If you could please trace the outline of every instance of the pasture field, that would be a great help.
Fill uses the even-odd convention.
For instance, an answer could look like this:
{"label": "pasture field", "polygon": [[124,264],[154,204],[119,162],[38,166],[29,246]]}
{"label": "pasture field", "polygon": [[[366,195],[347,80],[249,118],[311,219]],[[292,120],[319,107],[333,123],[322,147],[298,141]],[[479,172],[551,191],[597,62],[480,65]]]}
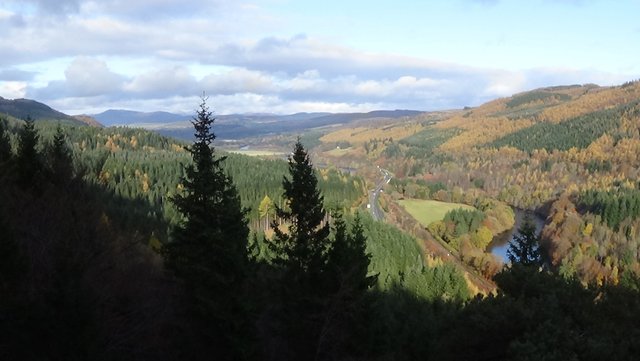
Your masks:
{"label": "pasture field", "polygon": [[452,210],[460,208],[473,210],[474,207],[465,204],[444,202],[433,200],[412,199],[398,200],[398,203],[413,217],[426,227],[431,223],[443,219],[446,213]]}
{"label": "pasture field", "polygon": [[262,156],[276,156],[285,155],[286,153],[281,151],[261,150],[228,150],[228,152],[238,154],[257,157]]}

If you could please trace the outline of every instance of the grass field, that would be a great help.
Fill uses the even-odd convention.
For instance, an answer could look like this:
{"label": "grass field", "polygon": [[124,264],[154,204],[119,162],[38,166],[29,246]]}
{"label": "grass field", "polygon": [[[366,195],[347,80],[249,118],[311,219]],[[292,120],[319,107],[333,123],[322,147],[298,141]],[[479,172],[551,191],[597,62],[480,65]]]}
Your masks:
{"label": "grass field", "polygon": [[239,154],[250,156],[274,156],[285,155],[286,153],[281,151],[259,150],[229,150],[230,153],[234,153]]}
{"label": "grass field", "polygon": [[336,157],[340,157],[348,154],[354,149],[350,147],[349,148],[343,149],[338,149],[338,148],[330,150],[325,152],[327,154]]}
{"label": "grass field", "polygon": [[460,208],[469,209],[475,209],[474,207],[464,204],[443,202],[432,200],[410,199],[398,201],[401,206],[417,220],[426,227],[431,223],[438,220],[442,220],[447,212],[451,210]]}

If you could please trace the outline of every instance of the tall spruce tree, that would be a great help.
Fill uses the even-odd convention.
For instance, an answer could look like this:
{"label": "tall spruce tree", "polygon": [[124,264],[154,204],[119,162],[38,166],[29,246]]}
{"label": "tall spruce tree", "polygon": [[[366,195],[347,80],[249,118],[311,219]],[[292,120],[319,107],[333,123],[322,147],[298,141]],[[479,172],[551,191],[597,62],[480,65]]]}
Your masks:
{"label": "tall spruce tree", "polygon": [[284,177],[283,184],[286,208],[276,207],[276,214],[288,224],[288,232],[281,231],[274,219],[272,226],[275,234],[268,244],[274,255],[273,262],[280,271],[279,287],[274,287],[278,292],[275,296],[275,318],[268,333],[279,339],[278,343],[282,344],[277,353],[277,358],[283,360],[318,359],[318,353],[323,347],[323,332],[330,293],[325,279],[329,274],[327,267],[328,252],[331,245],[330,232],[330,225],[324,222],[326,214],[323,205],[323,197],[317,187],[317,180],[307,152],[298,139],[293,153],[289,158],[289,172],[290,178]]}
{"label": "tall spruce tree", "polygon": [[350,232],[347,232],[346,224],[341,213],[338,212],[334,214],[333,220],[334,238],[330,249],[328,253],[328,267],[334,278],[330,281],[334,283],[333,288],[350,298],[357,298],[365,291],[374,284],[377,278],[376,276],[368,276],[368,268],[370,263],[371,255],[366,252],[366,245],[367,241],[364,231],[359,213],[356,213]]}
{"label": "tall spruce tree", "polygon": [[529,214],[526,214],[522,224],[518,229],[518,233],[511,242],[507,251],[507,256],[512,264],[517,264],[527,266],[533,266],[540,267],[543,263],[539,247],[539,239],[536,234],[536,228]]}
{"label": "tall spruce tree", "polygon": [[7,129],[8,128],[6,120],[0,117],[0,167],[8,164],[12,157],[11,145],[10,142]]}
{"label": "tall spruce tree", "polygon": [[340,212],[334,212],[333,217],[333,241],[327,255],[327,270],[324,280],[328,291],[326,308],[316,354],[321,355],[323,359],[334,359],[336,355],[343,355],[350,354],[356,357],[360,351],[355,345],[358,332],[361,328],[362,321],[367,318],[365,314],[367,307],[365,295],[367,291],[377,281],[377,275],[367,275],[371,256],[366,251],[367,238],[366,238],[359,213],[355,216],[349,233],[345,220]]}
{"label": "tall spruce tree", "polygon": [[323,223],[326,215],[323,204],[323,197],[318,189],[316,177],[308,155],[299,139],[292,154],[289,158],[289,173],[291,178],[284,177],[283,181],[284,197],[286,201],[287,207],[283,208],[276,206],[276,215],[289,224],[288,232],[283,232],[274,221],[272,225],[276,236],[271,240],[270,246],[276,255],[274,262],[282,267],[286,273],[295,278],[318,281],[326,267],[327,255],[331,242],[329,238],[330,228],[329,223]]}
{"label": "tall spruce tree", "polygon": [[[204,97],[193,123],[195,130],[195,141],[193,145],[185,148],[192,156],[193,163],[187,166],[182,180],[183,192],[171,199],[184,218],[182,223],[173,230],[172,239],[164,248],[166,267],[184,281],[194,321],[200,325],[201,344],[207,344],[216,355],[203,355],[220,359],[238,359],[240,331],[242,322],[241,291],[244,283],[247,260],[248,225],[245,218],[247,211],[241,207],[240,199],[231,178],[223,171],[222,163],[226,157],[216,157],[211,143],[216,138],[211,129],[214,120]],[[185,355],[185,357],[201,357],[196,355]]]}
{"label": "tall spruce tree", "polygon": [[66,136],[60,124],[58,124],[51,144],[48,150],[48,161],[49,169],[52,175],[54,183],[59,184],[63,184],[71,180],[73,173],[73,162],[70,150],[66,141]]}
{"label": "tall spruce tree", "polygon": [[39,136],[35,126],[35,122],[31,117],[27,117],[23,126],[19,133],[19,139],[18,150],[16,160],[18,183],[23,189],[28,189],[39,188],[43,169],[43,165],[40,154],[36,148],[39,140]]}

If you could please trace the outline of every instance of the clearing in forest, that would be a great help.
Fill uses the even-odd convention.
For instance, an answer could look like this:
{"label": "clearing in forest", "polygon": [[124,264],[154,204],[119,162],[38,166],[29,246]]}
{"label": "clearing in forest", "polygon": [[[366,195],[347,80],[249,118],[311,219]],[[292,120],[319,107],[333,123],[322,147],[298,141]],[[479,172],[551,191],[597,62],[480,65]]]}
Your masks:
{"label": "clearing in forest", "polygon": [[465,204],[444,202],[433,200],[412,199],[398,200],[398,203],[403,206],[408,213],[426,227],[431,223],[435,221],[442,220],[447,212],[458,208],[469,209],[471,210],[476,208]]}

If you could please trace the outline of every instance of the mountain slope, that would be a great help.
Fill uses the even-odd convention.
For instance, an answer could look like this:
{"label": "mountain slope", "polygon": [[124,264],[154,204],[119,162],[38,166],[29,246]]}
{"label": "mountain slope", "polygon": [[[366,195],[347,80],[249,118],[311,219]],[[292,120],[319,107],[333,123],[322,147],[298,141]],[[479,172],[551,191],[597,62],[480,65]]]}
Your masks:
{"label": "mountain slope", "polygon": [[81,125],[85,123],[59,111],[53,109],[47,105],[30,99],[17,99],[11,100],[0,97],[0,114],[6,114],[15,118],[24,119],[29,116],[35,120],[51,120],[67,122],[74,124]]}
{"label": "mountain slope", "polygon": [[[300,133],[315,128],[345,124],[357,121],[366,122],[370,120],[387,119],[395,119],[422,114],[422,111],[402,110],[391,110],[387,111],[374,111],[366,113],[298,113],[287,115],[263,114],[238,114],[216,115],[216,136],[220,139],[240,139],[252,137],[290,133]],[[153,113],[144,113],[125,111],[109,111],[94,116],[106,125],[117,124],[123,124],[155,130],[164,135],[190,140],[193,135],[192,127],[189,116],[181,116],[176,114],[159,112]],[[170,121],[162,122],[157,119],[175,119]],[[117,116],[119,120],[118,123],[113,123]],[[154,114],[161,114],[154,118]]]}
{"label": "mountain slope", "polygon": [[[640,82],[631,82],[621,86],[607,87],[601,87],[591,84],[579,86],[571,86],[543,88],[517,94],[511,97],[498,99],[456,115],[440,123],[436,127],[440,129],[460,129],[460,133],[442,145],[441,149],[452,151],[485,144],[490,144],[510,134],[518,132],[541,123],[555,124],[579,118],[588,119],[590,114],[608,109],[625,105],[640,99]],[[503,145],[499,142],[494,145]]]}
{"label": "mountain slope", "polygon": [[192,116],[161,111],[151,112],[142,112],[127,110],[115,110],[111,109],[101,113],[92,115],[91,116],[101,123],[107,126],[118,125],[126,125],[138,123],[153,123],[155,124],[168,123],[189,120]]}

